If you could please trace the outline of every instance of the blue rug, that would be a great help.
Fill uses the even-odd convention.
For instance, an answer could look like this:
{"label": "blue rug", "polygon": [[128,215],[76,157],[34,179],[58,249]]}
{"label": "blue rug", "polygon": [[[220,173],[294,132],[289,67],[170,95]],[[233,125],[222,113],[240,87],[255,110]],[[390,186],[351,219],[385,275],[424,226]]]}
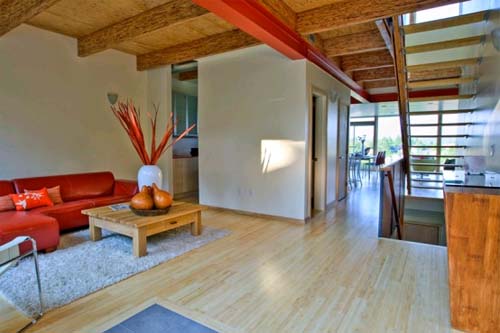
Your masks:
{"label": "blue rug", "polygon": [[106,331],[105,333],[217,333],[217,332],[181,315],[167,309],[157,304],[154,304],[117,325]]}

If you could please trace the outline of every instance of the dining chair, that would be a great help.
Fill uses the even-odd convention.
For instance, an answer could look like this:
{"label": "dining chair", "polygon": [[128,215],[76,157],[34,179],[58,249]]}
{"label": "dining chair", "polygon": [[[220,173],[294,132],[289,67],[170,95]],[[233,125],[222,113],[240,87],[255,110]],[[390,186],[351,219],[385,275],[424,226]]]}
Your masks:
{"label": "dining chair", "polygon": [[367,163],[367,170],[369,178],[370,179],[371,172],[372,172],[374,167],[377,174],[377,180],[380,169],[380,167],[385,164],[386,151],[379,151],[376,156],[374,160]]}

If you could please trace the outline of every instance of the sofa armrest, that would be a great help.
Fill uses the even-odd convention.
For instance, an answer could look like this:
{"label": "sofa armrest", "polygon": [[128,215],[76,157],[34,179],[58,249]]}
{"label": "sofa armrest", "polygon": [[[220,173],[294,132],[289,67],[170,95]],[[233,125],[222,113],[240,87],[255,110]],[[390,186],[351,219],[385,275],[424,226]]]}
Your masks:
{"label": "sofa armrest", "polygon": [[116,181],[115,179],[114,191],[114,195],[130,195],[130,196],[134,195],[139,192],[138,191],[138,185],[136,181],[117,179]]}

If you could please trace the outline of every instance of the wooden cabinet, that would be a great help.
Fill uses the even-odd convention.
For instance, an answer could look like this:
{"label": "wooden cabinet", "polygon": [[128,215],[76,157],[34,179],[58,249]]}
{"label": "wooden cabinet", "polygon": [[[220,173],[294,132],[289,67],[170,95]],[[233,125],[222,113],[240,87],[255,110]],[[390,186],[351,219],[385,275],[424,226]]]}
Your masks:
{"label": "wooden cabinet", "polygon": [[476,190],[455,188],[445,188],[445,209],[448,246],[449,279],[451,322],[453,327],[460,330],[471,332],[500,332],[500,196],[491,191]]}
{"label": "wooden cabinet", "polygon": [[198,191],[198,157],[183,157],[181,158],[173,158],[173,183],[174,195],[181,195],[186,194],[193,193]]}

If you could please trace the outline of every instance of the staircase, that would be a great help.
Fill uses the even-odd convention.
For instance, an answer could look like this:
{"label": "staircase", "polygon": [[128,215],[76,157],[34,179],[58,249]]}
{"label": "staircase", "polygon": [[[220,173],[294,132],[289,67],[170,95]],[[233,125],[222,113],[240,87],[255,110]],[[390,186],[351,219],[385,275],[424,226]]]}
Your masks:
{"label": "staircase", "polygon": [[[464,156],[469,148],[468,144],[472,126],[474,126],[475,99],[481,50],[485,41],[484,30],[489,11],[485,11],[441,20],[403,26],[400,30],[404,41],[403,45],[406,77],[404,78],[408,105],[406,116],[408,138],[407,142],[410,172],[408,190],[417,189],[421,192],[427,190],[439,190],[443,188],[443,170],[459,170],[464,168]],[[441,95],[435,97],[422,97],[422,90],[441,90]]]}

